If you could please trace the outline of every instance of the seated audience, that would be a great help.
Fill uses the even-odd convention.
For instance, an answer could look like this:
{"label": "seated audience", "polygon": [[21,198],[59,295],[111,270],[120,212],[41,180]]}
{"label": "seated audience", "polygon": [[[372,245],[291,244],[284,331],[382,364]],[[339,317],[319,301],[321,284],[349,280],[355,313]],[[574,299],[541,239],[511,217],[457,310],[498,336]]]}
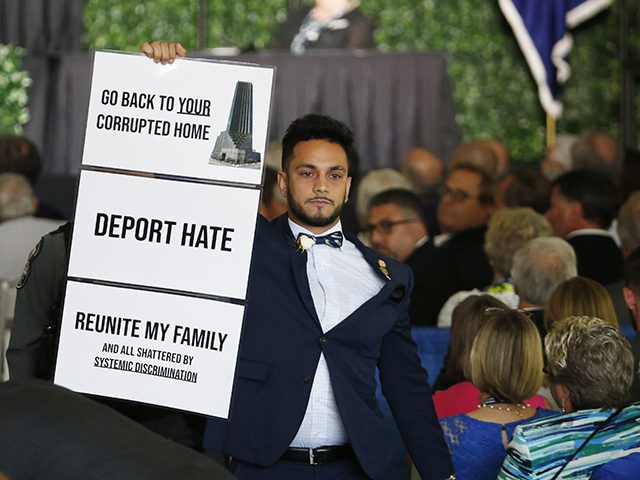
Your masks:
{"label": "seated audience", "polygon": [[[25,176],[33,189],[35,189],[37,182],[40,177],[42,168],[42,162],[39,151],[34,143],[26,137],[10,135],[0,135],[0,173],[17,173]],[[54,206],[38,200],[36,211],[33,216],[38,217],[60,220],[64,220],[68,219],[68,214]]]}
{"label": "seated audience", "polygon": [[[626,261],[630,254],[640,247],[640,191],[636,191],[630,195],[622,205],[618,211],[617,220],[617,231],[620,241],[620,246],[622,254]],[[621,279],[607,285],[606,288],[612,300],[620,326],[635,325],[634,321],[623,296],[623,289],[625,286],[625,280]]]}
{"label": "seated audience", "polygon": [[563,173],[572,169],[572,159],[571,150],[573,145],[577,140],[578,136],[567,134],[556,135],[556,144],[548,148],[545,153],[545,157],[540,163],[541,173],[550,181],[554,180]]}
{"label": "seated audience", "polygon": [[277,170],[267,165],[265,168],[264,180],[264,184],[261,195],[259,207],[259,213],[269,220],[272,220],[288,210],[288,205],[286,197],[283,196],[279,188],[277,180]]}
{"label": "seated audience", "polygon": [[482,170],[493,179],[497,178],[498,166],[498,156],[492,146],[487,141],[478,140],[464,143],[458,146],[452,155],[450,166],[452,168],[462,164],[468,164],[473,165]]}
{"label": "seated audience", "polygon": [[421,324],[420,318],[430,299],[425,294],[425,280],[428,276],[427,268],[434,251],[433,243],[429,241],[428,233],[424,222],[421,216],[422,211],[419,198],[411,191],[403,189],[390,189],[382,192],[373,197],[370,203],[367,221],[364,231],[368,235],[371,247],[378,252],[404,262],[411,267],[414,275],[414,283],[409,310],[409,318],[411,323]]}
{"label": "seated audience", "polygon": [[536,327],[525,314],[516,310],[497,309],[486,313],[487,318],[480,327],[472,346],[470,356],[471,379],[480,391],[479,404],[476,409],[469,413],[444,418],[440,420],[447,443],[451,452],[457,480],[495,480],[506,453],[507,444],[515,428],[524,422],[536,420],[556,412],[527,405],[524,400],[533,396],[541,384],[543,377],[543,363],[541,342]]}
{"label": "seated audience", "polygon": [[492,281],[493,273],[483,248],[486,223],[494,211],[493,182],[485,172],[476,166],[465,164],[461,164],[452,168],[445,182],[445,189],[437,211],[441,233],[432,240],[435,248],[425,268],[424,286],[423,293],[428,300],[419,318],[420,325],[437,326],[438,314],[449,297],[458,291],[484,287]]}
{"label": "seated audience", "polygon": [[564,414],[529,422],[516,428],[498,479],[530,479],[543,480],[557,478],[588,478],[597,467],[609,461],[626,455],[640,449],[640,404],[629,405],[629,390],[636,367],[629,344],[620,330],[595,317],[570,317],[555,323],[545,339],[547,377],[554,397]]}
{"label": "seated audience", "polygon": [[31,186],[26,177],[16,173],[2,173],[0,177],[0,243],[2,247],[0,255],[0,278],[16,282],[24,269],[29,253],[43,235],[59,227],[62,221],[34,217],[38,203]]}
{"label": "seated audience", "polygon": [[[473,385],[470,381],[469,356],[471,347],[481,323],[484,318],[484,313],[487,308],[510,308],[502,302],[493,296],[485,294],[471,294],[454,306],[452,310],[448,347],[443,367],[435,381],[432,388],[434,392],[433,398],[436,411],[439,418],[468,412],[477,407],[477,396],[469,401],[469,395],[458,395],[458,390]],[[464,401],[464,406],[460,406],[460,401]]]}
{"label": "seated audience", "polygon": [[509,170],[511,162],[511,158],[507,147],[504,143],[496,139],[492,139],[485,142],[494,152],[497,162],[495,176],[499,177],[503,175]]}
{"label": "seated audience", "polygon": [[107,407],[62,387],[35,380],[10,381],[0,384],[0,470],[13,480],[67,480],[72,479],[95,480],[117,479],[122,480],[218,480],[234,478],[224,467],[202,454],[157,435]]}
{"label": "seated audience", "polygon": [[555,237],[540,237],[529,241],[514,254],[511,272],[512,280],[515,290],[519,297],[519,308],[528,312],[539,330],[541,338],[545,338],[546,330],[544,326],[544,308],[556,287],[561,283],[577,275],[576,258],[572,247],[565,240]]}
{"label": "seated audience", "polygon": [[586,168],[603,172],[608,175],[617,183],[621,164],[621,157],[618,146],[618,142],[608,133],[600,131],[584,131],[578,137],[571,147],[572,168],[577,169]]}
{"label": "seated audience", "polygon": [[[486,295],[471,295],[454,308],[449,345],[444,366],[433,386],[434,393],[433,397],[435,409],[439,418],[466,413],[476,409],[479,401],[480,390],[471,382],[469,358],[472,345],[481,324],[486,318],[485,311],[493,309],[509,309],[506,305],[493,297]],[[548,407],[546,399],[538,394],[527,400],[527,403],[535,407]]]}
{"label": "seated audience", "polygon": [[402,159],[400,167],[401,172],[410,182],[413,190],[420,199],[423,209],[423,217],[430,235],[434,236],[440,233],[437,221],[437,206],[440,199],[442,189],[444,169],[442,160],[432,152],[420,147],[414,147],[409,150]]}
{"label": "seated audience", "polygon": [[375,47],[373,35],[375,28],[374,22],[359,9],[360,0],[316,0],[313,6],[306,6],[290,10],[285,21],[278,28],[270,44],[270,48],[277,49],[288,49],[295,54],[302,54],[308,49],[367,49]]}
{"label": "seated audience", "polygon": [[530,207],[538,213],[543,214],[549,209],[550,204],[551,184],[538,169],[528,167],[520,167],[505,174],[498,183],[496,190],[496,204],[498,208],[507,207]]}
{"label": "seated audience", "polygon": [[610,177],[603,173],[591,170],[582,169],[566,172],[553,181],[550,208],[545,214],[557,235],[566,239],[575,250],[579,274],[593,279],[605,286],[623,277],[623,258],[620,249],[608,230],[615,215],[617,207],[615,187]]}
{"label": "seated audience", "polygon": [[605,288],[597,282],[585,277],[577,276],[561,283],[555,288],[544,309],[544,322],[546,330],[549,331],[554,323],[570,316],[593,316],[603,319],[618,329],[619,323],[610,297]]}
{"label": "seated audience", "polygon": [[[364,174],[358,183],[357,190],[355,196],[355,211],[358,224],[360,229],[364,228],[367,221],[368,210],[371,199],[376,195],[386,190],[399,189],[412,190],[411,185],[407,179],[397,169],[386,167],[371,169]],[[353,190],[350,197],[354,197]],[[369,239],[365,239],[366,244]]]}
{"label": "seated audience", "polygon": [[[640,332],[640,246],[626,258],[625,262],[623,296],[632,318],[636,332]],[[640,375],[636,371],[631,388],[631,399],[634,403],[640,401]],[[637,333],[631,342],[635,365],[639,365],[640,359],[640,334]]]}
{"label": "seated audience", "polygon": [[[486,286],[482,291],[494,296],[511,308],[517,308],[519,299],[515,292],[510,275],[514,253],[530,239],[545,236],[550,236],[554,233],[547,219],[530,208],[504,208],[495,212],[489,220],[484,242],[484,249],[493,271],[493,282]],[[477,289],[457,292],[448,299],[438,315],[438,327],[444,327],[449,326],[451,321],[451,312],[457,303],[468,295],[482,293]]]}

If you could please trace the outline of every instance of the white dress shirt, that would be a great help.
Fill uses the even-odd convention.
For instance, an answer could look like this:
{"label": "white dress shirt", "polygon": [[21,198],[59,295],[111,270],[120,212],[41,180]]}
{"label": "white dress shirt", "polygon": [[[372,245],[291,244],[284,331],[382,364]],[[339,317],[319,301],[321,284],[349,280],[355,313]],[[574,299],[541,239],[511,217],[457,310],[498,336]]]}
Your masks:
{"label": "white dress shirt", "polygon": [[[346,318],[365,302],[378,293],[384,284],[384,280],[377,275],[356,247],[345,238],[342,247],[337,248],[322,244],[316,244],[307,250],[307,272],[310,289],[322,330],[326,333]],[[349,442],[337,407],[325,356],[321,354],[314,378],[310,397],[306,412],[299,430],[290,446],[310,448],[329,445],[341,445]],[[289,225],[295,238],[301,233],[316,235],[289,220]],[[320,235],[327,235],[336,231],[341,231],[341,222],[333,227]]]}

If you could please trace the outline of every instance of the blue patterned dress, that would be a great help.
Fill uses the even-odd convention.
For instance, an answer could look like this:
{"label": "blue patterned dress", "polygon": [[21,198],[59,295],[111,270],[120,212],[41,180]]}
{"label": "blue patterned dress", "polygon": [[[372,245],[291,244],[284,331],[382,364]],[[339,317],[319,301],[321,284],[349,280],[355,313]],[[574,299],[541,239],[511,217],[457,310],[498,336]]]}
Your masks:
{"label": "blue patterned dress", "polygon": [[[614,410],[588,409],[559,415],[524,424],[517,428],[509,445],[508,454],[500,471],[498,479],[533,479],[540,480],[551,479],[560,468],[568,461],[575,450],[579,448],[600,423],[608,419]],[[589,442],[565,468],[559,478],[588,479],[597,467],[614,459],[640,451],[640,404],[634,404],[623,409],[613,421],[594,436]]]}
{"label": "blue patterned dress", "polygon": [[[457,480],[495,480],[507,452],[502,439],[502,424],[478,420],[464,414],[442,418],[440,421],[447,444],[451,453]],[[507,438],[511,438],[515,428],[520,424],[558,413],[554,411],[538,408],[535,414],[527,419],[504,424]]]}

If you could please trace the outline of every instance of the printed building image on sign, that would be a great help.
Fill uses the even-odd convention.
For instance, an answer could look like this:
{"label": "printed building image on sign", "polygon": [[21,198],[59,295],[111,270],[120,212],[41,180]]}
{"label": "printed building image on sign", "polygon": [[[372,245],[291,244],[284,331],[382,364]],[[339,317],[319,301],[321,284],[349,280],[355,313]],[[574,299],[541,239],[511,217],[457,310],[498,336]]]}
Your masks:
{"label": "printed building image on sign", "polygon": [[80,392],[184,410],[224,418],[228,416],[245,306],[266,146],[274,68],[254,65],[183,59],[169,65],[159,65],[139,54],[96,52],[82,165],[72,232],[69,263],[54,377],[55,383]]}
{"label": "printed building image on sign", "polygon": [[159,174],[260,185],[262,176],[262,161],[268,140],[268,123],[275,69],[236,63],[224,63],[203,59],[182,59],[170,65],[158,65],[142,56],[133,54],[97,52],[95,57],[82,165],[115,168]]}
{"label": "printed building image on sign", "polygon": [[253,87],[251,83],[245,82],[237,82],[233,101],[228,123],[227,130],[221,132],[217,139],[209,164],[223,164],[238,166],[253,166],[259,164],[261,160],[261,155],[253,149],[252,141],[253,117]]}

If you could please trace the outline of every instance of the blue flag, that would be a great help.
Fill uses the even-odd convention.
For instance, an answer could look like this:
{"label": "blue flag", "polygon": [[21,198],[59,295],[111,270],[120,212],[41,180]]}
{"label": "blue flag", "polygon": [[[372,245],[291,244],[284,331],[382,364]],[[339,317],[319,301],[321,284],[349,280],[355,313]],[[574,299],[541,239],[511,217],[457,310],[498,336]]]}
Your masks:
{"label": "blue flag", "polygon": [[559,86],[569,78],[570,70],[566,58],[574,43],[568,30],[587,20],[612,4],[612,0],[499,0],[500,7],[512,29],[523,53],[537,85],[539,98],[543,108],[548,115],[556,119],[562,114],[562,105],[559,99]]}

